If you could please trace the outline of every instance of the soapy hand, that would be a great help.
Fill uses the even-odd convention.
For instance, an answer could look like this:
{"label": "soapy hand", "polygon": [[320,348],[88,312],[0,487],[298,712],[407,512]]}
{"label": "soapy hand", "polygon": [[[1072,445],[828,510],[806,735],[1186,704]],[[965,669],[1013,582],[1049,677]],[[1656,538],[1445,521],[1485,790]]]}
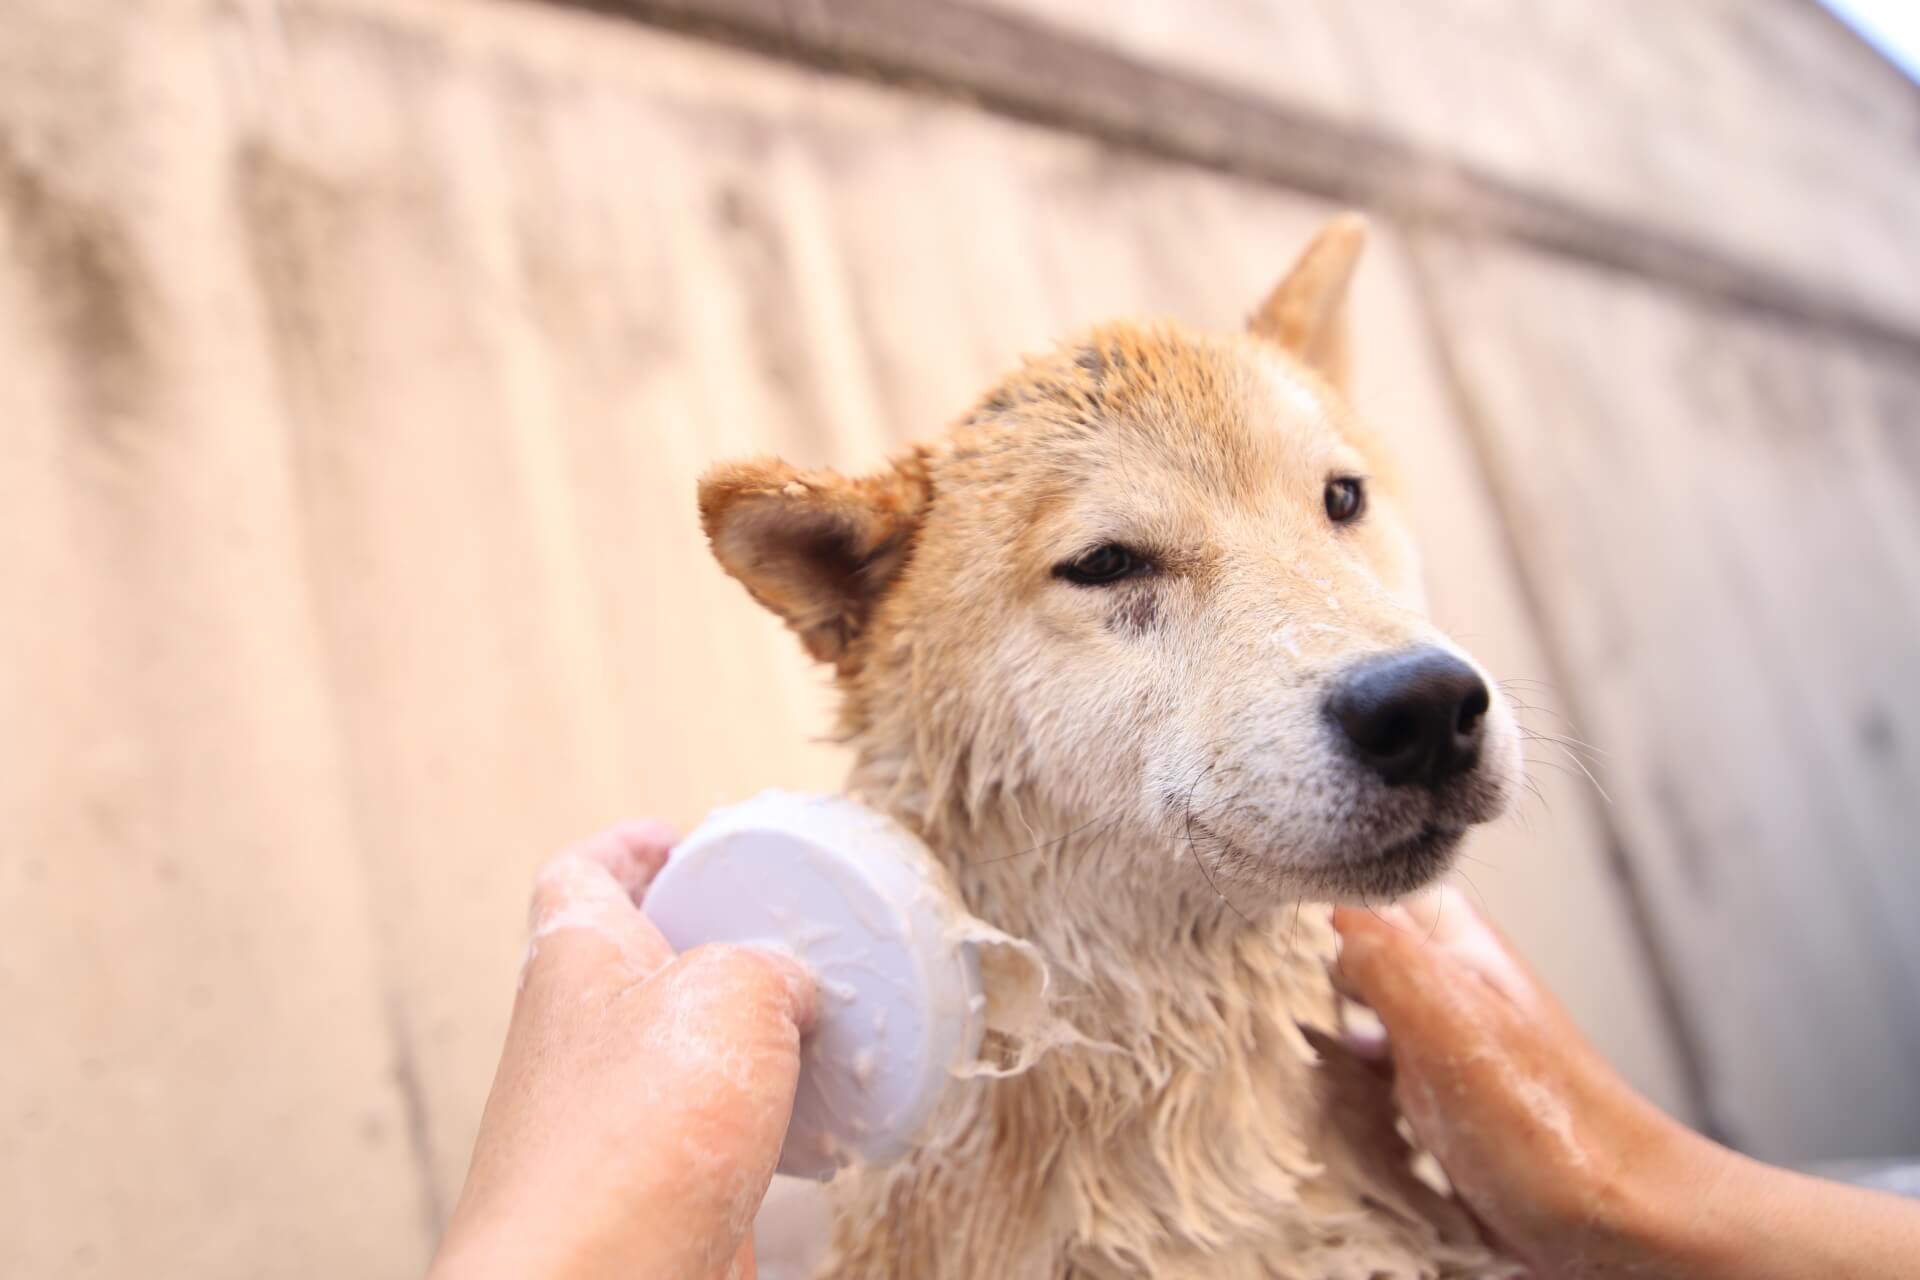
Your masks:
{"label": "soapy hand", "polygon": [[655,1277],[690,1280],[753,1276],[750,1224],[769,1183],[789,1119],[800,1065],[800,1038],[816,1014],[814,984],[795,963],[772,953],[710,945],[677,956],[636,906],[675,840],[662,823],[617,826],[554,857],[539,874],[533,894],[529,951],[502,1058],[482,1119],[466,1184],[430,1273],[434,1277]]}
{"label": "soapy hand", "polygon": [[1802,1280],[1904,1275],[1920,1252],[1920,1204],[1763,1165],[1692,1132],[1642,1098],[1606,1063],[1562,1007],[1496,932],[1455,892],[1443,889],[1377,912],[1342,907],[1333,917],[1343,945],[1334,975],[1337,987],[1375,1011],[1385,1028],[1396,1099],[1422,1143],[1439,1160],[1460,1196],[1507,1251],[1529,1262],[1536,1277],[1686,1276],[1693,1280]]}
{"label": "soapy hand", "polygon": [[1619,1248],[1612,1225],[1641,1207],[1627,1202],[1642,1190],[1634,1176],[1664,1167],[1672,1149],[1692,1136],[1632,1091],[1583,1036],[1561,1005],[1462,896],[1446,888],[1377,911],[1340,908],[1333,918],[1342,940],[1335,985],[1376,1012],[1389,1036],[1396,1099],[1424,1145],[1439,1160],[1458,1192],[1504,1246],[1539,1265],[1572,1257],[1611,1258]]}

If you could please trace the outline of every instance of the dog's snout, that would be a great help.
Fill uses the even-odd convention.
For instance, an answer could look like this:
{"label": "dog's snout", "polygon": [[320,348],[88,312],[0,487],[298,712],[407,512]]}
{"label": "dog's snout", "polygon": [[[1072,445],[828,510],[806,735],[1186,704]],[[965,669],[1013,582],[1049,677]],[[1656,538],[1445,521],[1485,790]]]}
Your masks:
{"label": "dog's snout", "polygon": [[1478,759],[1490,696],[1484,681],[1465,661],[1441,649],[1428,647],[1372,659],[1346,675],[1327,700],[1327,712],[1352,743],[1358,756],[1389,785],[1419,784],[1432,787],[1473,767]]}

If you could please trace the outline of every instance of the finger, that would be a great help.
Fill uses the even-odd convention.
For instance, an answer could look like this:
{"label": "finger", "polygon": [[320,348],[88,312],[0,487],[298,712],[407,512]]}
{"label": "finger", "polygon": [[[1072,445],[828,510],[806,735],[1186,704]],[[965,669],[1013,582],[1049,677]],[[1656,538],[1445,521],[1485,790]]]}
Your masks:
{"label": "finger", "polygon": [[1407,898],[1400,904],[1411,928],[1433,945],[1470,953],[1489,938],[1504,947],[1504,940],[1467,897],[1449,884],[1440,884]]}
{"label": "finger", "polygon": [[536,935],[551,920],[582,904],[631,905],[624,892],[603,867],[569,849],[548,860],[535,876],[529,907],[529,927]]}
{"label": "finger", "polygon": [[1420,1017],[1424,989],[1429,986],[1436,955],[1413,930],[1400,928],[1369,911],[1343,907],[1335,910],[1333,921],[1341,943],[1333,973],[1337,987],[1350,998],[1371,1007],[1391,1033],[1404,1019]]}
{"label": "finger", "polygon": [[530,908],[530,944],[522,978],[575,957],[586,963],[602,963],[609,947],[616,952],[627,976],[645,978],[672,959],[672,948],[634,903],[665,861],[675,839],[671,828],[655,821],[620,824],[563,850],[547,862],[536,878]]}
{"label": "finger", "polygon": [[[794,957],[770,948],[720,943],[700,945],[678,956],[648,983],[667,1018],[684,1029],[696,1031],[699,1045],[721,1053],[729,1043],[748,1045],[783,1042],[789,1029],[796,1039],[810,1031],[817,1020],[820,1000],[818,985],[812,974]],[[665,1046],[676,1051],[695,1043],[690,1039],[685,1046]]]}
{"label": "finger", "polygon": [[1408,912],[1432,945],[1480,975],[1510,999],[1527,1006],[1535,1001],[1538,984],[1508,940],[1477,910],[1467,898],[1451,886],[1441,885],[1407,901]]}
{"label": "finger", "polygon": [[1464,901],[1446,885],[1437,885],[1402,899],[1397,905],[1411,928],[1430,941],[1442,941],[1444,930],[1451,930],[1464,914]]}
{"label": "finger", "polygon": [[1402,932],[1412,932],[1420,928],[1404,903],[1396,902],[1379,908],[1371,909],[1370,913]]}
{"label": "finger", "polygon": [[1512,1000],[1504,990],[1449,950],[1429,943],[1416,930],[1402,930],[1363,913],[1337,912],[1335,926],[1342,938],[1339,966],[1342,982],[1377,1015],[1387,1032],[1397,1066],[1418,1076],[1434,1063],[1454,1063],[1462,1052],[1479,1061],[1515,1024],[1513,1019],[1531,1020],[1536,1012]]}
{"label": "finger", "polygon": [[1336,944],[1334,954],[1326,969],[1327,974],[1336,993],[1347,1001],[1364,1005],[1367,999],[1359,986],[1342,968],[1348,944],[1345,934],[1336,933]]}
{"label": "finger", "polygon": [[795,957],[784,952],[767,948],[728,947],[724,950],[739,952],[740,962],[764,966],[773,980],[782,985],[785,1002],[781,1009],[803,1036],[811,1031],[818,1017],[820,996],[818,983],[811,972]]}
{"label": "finger", "polygon": [[547,862],[536,878],[535,918],[544,910],[558,910],[577,898],[588,896],[611,899],[610,889],[635,904],[666,860],[678,836],[665,822],[648,819],[620,823],[561,850]]}
{"label": "finger", "polygon": [[1347,977],[1341,968],[1341,958],[1344,953],[1344,946],[1341,952],[1337,952],[1332,962],[1327,966],[1327,974],[1336,993],[1352,1003],[1365,1004],[1365,998],[1353,981]]}
{"label": "finger", "polygon": [[1388,1066],[1392,1061],[1385,1025],[1366,1001],[1358,986],[1341,972],[1339,961],[1345,947],[1345,938],[1337,934],[1335,958],[1326,971],[1337,994],[1336,1019],[1340,1040],[1352,1054],[1372,1063]]}
{"label": "finger", "polygon": [[664,864],[679,837],[671,825],[659,819],[639,819],[621,822],[584,842],[579,848],[582,855],[603,866],[636,903],[644,896],[645,889]]}
{"label": "finger", "polygon": [[579,903],[545,918],[531,931],[522,970],[522,988],[538,986],[549,978],[576,989],[599,982],[626,987],[654,976],[675,957],[672,946],[653,923],[627,904],[616,906],[600,902]]}
{"label": "finger", "polygon": [[647,983],[665,1022],[690,1033],[685,1043],[662,1046],[676,1054],[693,1047],[724,1054],[729,1045],[753,1046],[794,1041],[812,1029],[818,1015],[819,997],[816,980],[797,959],[772,949],[728,944],[705,944],[683,953]]}
{"label": "finger", "polygon": [[666,860],[677,837],[670,826],[655,819],[620,823],[560,851],[546,863],[536,877],[531,919],[536,930],[544,919],[577,903],[598,901],[632,908]]}
{"label": "finger", "polygon": [[750,948],[716,945],[696,948],[677,958],[635,992],[644,1005],[638,1046],[649,1066],[646,1088],[674,1104],[650,1144],[678,1170],[661,1210],[680,1227],[670,1248],[665,1274],[710,1275],[720,1273],[745,1240],[772,1173],[789,1122],[799,1070],[801,1033],[814,1016],[817,1001],[812,980],[789,958]]}

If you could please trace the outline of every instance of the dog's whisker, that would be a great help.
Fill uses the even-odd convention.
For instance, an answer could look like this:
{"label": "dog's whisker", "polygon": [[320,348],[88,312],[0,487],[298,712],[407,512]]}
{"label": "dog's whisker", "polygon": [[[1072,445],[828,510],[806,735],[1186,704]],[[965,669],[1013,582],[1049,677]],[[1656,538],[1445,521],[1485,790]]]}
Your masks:
{"label": "dog's whisker", "polygon": [[1085,868],[1087,859],[1092,856],[1098,837],[1104,835],[1114,827],[1119,821],[1120,815],[1116,814],[1107,821],[1095,835],[1088,838],[1084,844],[1081,854],[1073,867],[1073,872],[1077,877]]}
{"label": "dog's whisker", "polygon": [[1529,770],[1544,768],[1552,769],[1577,779],[1581,776],[1574,770],[1555,761],[1535,759],[1530,757],[1524,757],[1523,762]]}
{"label": "dog's whisker", "polygon": [[1528,740],[1548,742],[1570,749],[1577,748],[1583,750],[1597,758],[1605,758],[1608,754],[1605,750],[1579,738],[1568,735],[1542,732],[1522,725],[1521,732]]}
{"label": "dog's whisker", "polygon": [[[1559,746],[1565,756],[1586,779],[1605,802],[1611,806],[1612,802],[1611,797],[1592,772],[1580,758],[1563,744],[1555,742],[1549,745]],[[1553,764],[1546,761],[1528,760],[1533,764]]]}
{"label": "dog's whisker", "polygon": [[1568,741],[1599,750],[1591,744],[1570,735],[1557,734],[1528,722],[1528,718],[1534,716],[1550,717],[1571,730],[1573,723],[1569,718],[1551,709],[1509,698],[1510,705],[1516,709],[1516,728],[1523,734],[1545,737],[1563,737]]}
{"label": "dog's whisker", "polygon": [[1245,923],[1251,926],[1251,921],[1220,889],[1205,860],[1194,841],[1193,826],[1192,795],[1199,783],[1214,770],[1209,764],[1206,769],[1195,777],[1188,790],[1185,803],[1187,840],[1190,852],[1216,896]]}
{"label": "dog's whisker", "polygon": [[[1523,786],[1539,803],[1544,812],[1551,814],[1551,804],[1535,779],[1527,776],[1523,773],[1521,777],[1521,782]],[[1516,816],[1525,821],[1527,816],[1524,807],[1516,807],[1514,811]]]}
{"label": "dog's whisker", "polygon": [[1483,893],[1479,890],[1477,885],[1464,869],[1460,869],[1459,874],[1473,892],[1483,914],[1491,914]]}
{"label": "dog's whisker", "polygon": [[1554,749],[1557,755],[1563,756],[1580,766],[1590,763],[1596,767],[1605,767],[1608,762],[1596,757],[1586,757],[1576,754],[1570,747],[1551,739],[1530,738],[1523,739],[1523,743],[1537,743]]}
{"label": "dog's whisker", "polygon": [[1552,708],[1528,702],[1506,695],[1510,704],[1529,713],[1548,717],[1570,728],[1574,725],[1573,720],[1565,714]]}
{"label": "dog's whisker", "polygon": [[1027,855],[1052,846],[1059,845],[1102,820],[1098,818],[1093,818],[1058,837],[1012,853],[984,859],[967,859],[968,865],[987,865]]}
{"label": "dog's whisker", "polygon": [[[1529,837],[1534,835],[1535,831],[1528,805],[1523,802],[1509,805],[1498,821],[1518,824]],[[1532,798],[1539,801],[1544,811],[1545,807],[1544,799],[1536,786],[1532,785],[1531,780],[1523,776],[1521,782]]]}

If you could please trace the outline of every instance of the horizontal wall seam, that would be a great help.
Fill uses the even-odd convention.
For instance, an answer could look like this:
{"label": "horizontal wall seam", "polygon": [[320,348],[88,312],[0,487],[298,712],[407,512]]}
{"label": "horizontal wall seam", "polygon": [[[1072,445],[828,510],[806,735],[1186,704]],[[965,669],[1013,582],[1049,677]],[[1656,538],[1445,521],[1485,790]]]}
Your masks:
{"label": "horizontal wall seam", "polygon": [[1690,292],[1714,303],[1879,347],[1900,358],[1920,358],[1920,328],[1764,266],[1640,221],[1600,211],[1419,148],[1385,132],[1156,67],[1034,21],[964,4],[889,0],[545,0],[735,45],[780,59],[921,91],[955,95],[995,113],[1092,138],[1149,155],[1223,171],[1336,202],[1359,205],[1406,225],[1502,241]]}

